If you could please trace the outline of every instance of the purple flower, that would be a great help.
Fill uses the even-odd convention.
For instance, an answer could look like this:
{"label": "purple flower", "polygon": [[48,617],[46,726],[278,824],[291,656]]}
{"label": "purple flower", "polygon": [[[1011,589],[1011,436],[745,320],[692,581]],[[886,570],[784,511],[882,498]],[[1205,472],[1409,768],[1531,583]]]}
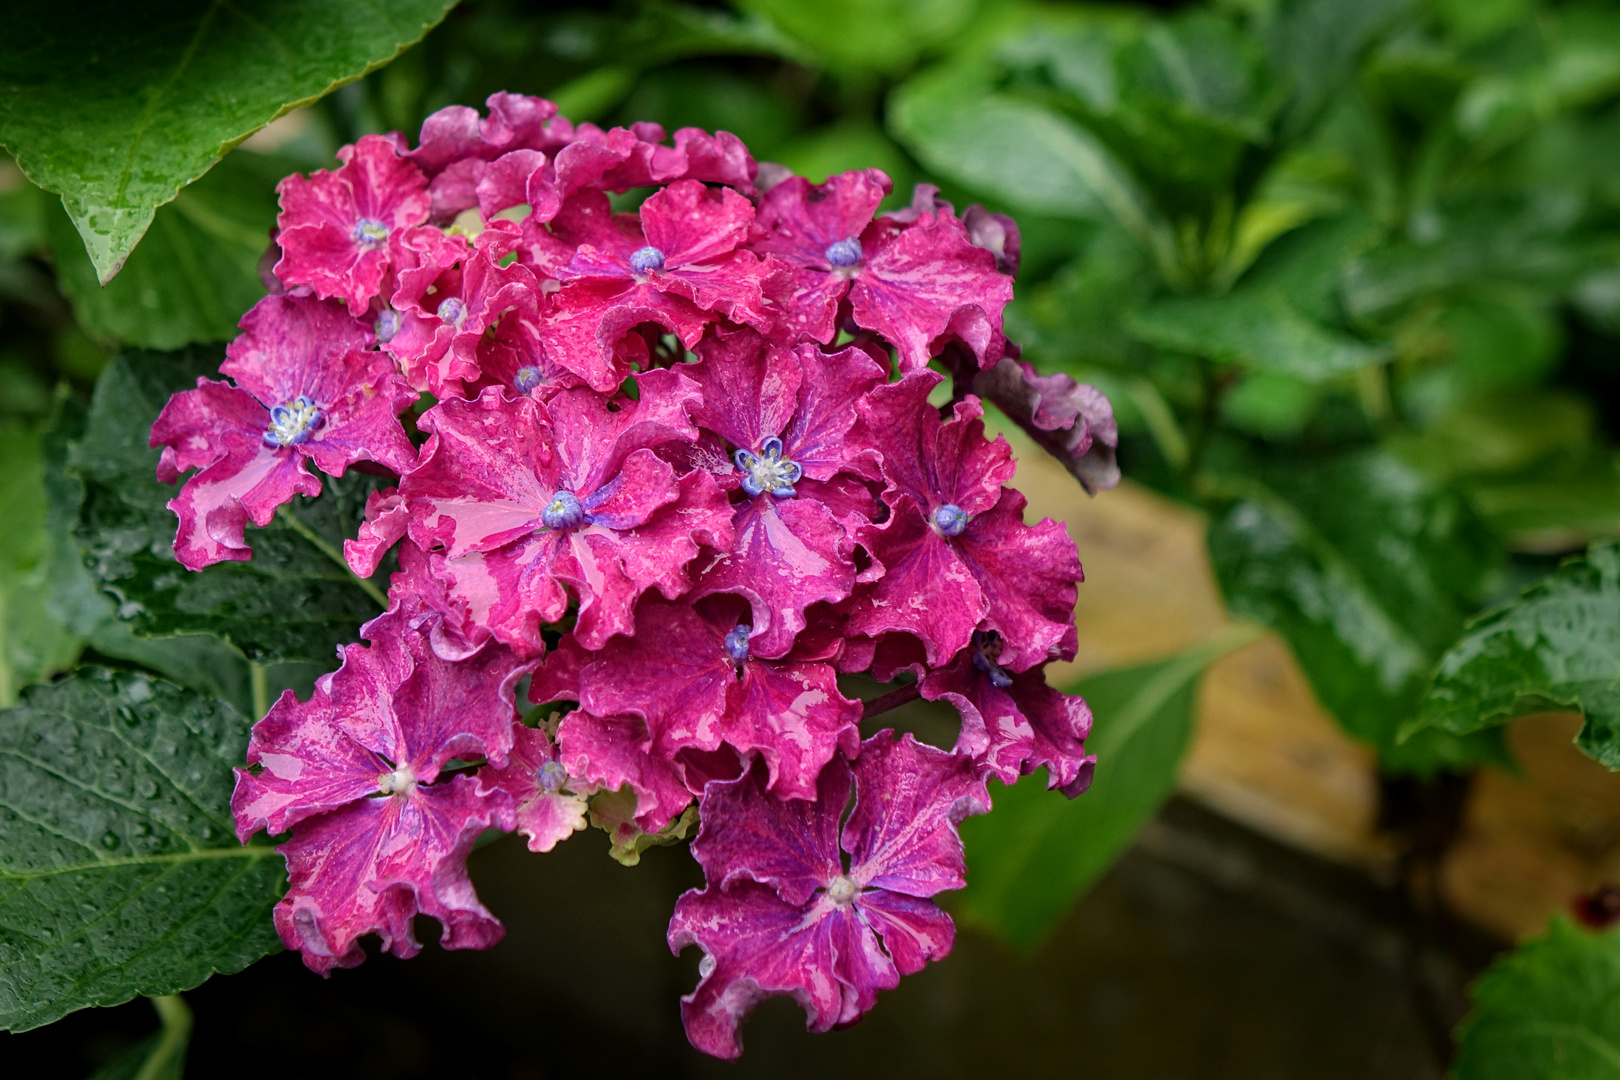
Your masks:
{"label": "purple flower", "polygon": [[684,570],[702,543],[730,546],[730,510],[711,476],[696,471],[681,476],[652,449],[671,440],[691,440],[696,434],[686,412],[698,395],[692,381],[675,372],[653,371],[638,377],[640,400],[610,399],[587,389],[563,390],[542,405],[529,397],[510,399],[491,387],[473,402],[443,400],[418,421],[431,434],[418,467],[401,481],[401,491],[411,512],[410,537],[425,549],[444,549],[434,571],[446,579],[452,599],[466,605],[471,622],[489,629],[496,638],[529,655],[543,651],[541,625],[561,620],[570,602],[564,586],[573,588],[579,605],[575,632],[588,647],[599,647],[611,634],[632,632],[634,599],[652,586],[673,598],[689,587]]}
{"label": "purple flower", "polygon": [[1047,684],[1043,666],[1015,673],[1000,666],[1002,641],[995,631],[974,631],[970,645],[947,666],[928,672],[921,680],[920,693],[925,700],[949,700],[958,710],[963,720],[955,752],[972,758],[981,771],[1008,785],[1043,766],[1048,769],[1048,785],[1073,799],[1089,786],[1095,758],[1087,755],[1083,743],[1091,728],[1092,714],[1082,698],[1058,692]]}
{"label": "purple flower", "polygon": [[716,477],[723,488],[742,494],[733,518],[735,544],[705,560],[696,595],[727,592],[746,597],[754,612],[755,653],[766,656],[784,656],[806,624],[804,610],[813,603],[843,601],[854,586],[853,542],[847,532],[867,522],[877,509],[860,480],[877,478],[876,457],[868,443],[852,435],[856,402],[885,380],[885,370],[857,347],[828,355],[812,344],[791,351],[777,347],[760,335],[745,329],[721,332],[698,346],[700,361],[687,369],[704,394],[693,418],[732,448],[729,462],[716,453]]}
{"label": "purple flower", "polygon": [[[702,828],[691,849],[705,871],[706,889],[686,893],[678,902],[667,936],[674,952],[696,943],[704,952],[699,987],[681,1000],[683,1020],[693,1046],[718,1057],[734,1059],[742,1052],[737,1028],[759,1000],[789,994],[805,1007],[808,1029],[819,1032],[854,1022],[875,1004],[876,994],[951,951],[955,926],[930,899],[940,891],[963,887],[965,866],[956,826],[964,817],[988,810],[988,801],[969,761],[884,730],[863,744],[853,767],[836,758],[822,771],[815,801],[771,796],[758,764],[737,781],[709,783],[700,806]],[[843,820],[853,778],[855,808]]]}
{"label": "purple flower", "polygon": [[277,849],[288,858],[289,890],[275,909],[275,923],[285,945],[302,951],[306,965],[321,973],[363,961],[357,938],[376,931],[389,952],[408,957],[420,949],[410,931],[410,917],[419,911],[436,917],[444,927],[443,944],[450,948],[483,948],[501,937],[500,924],[479,904],[465,873],[464,860],[478,834],[492,825],[512,829],[512,804],[505,794],[483,795],[471,776],[440,776],[452,759],[486,757],[501,766],[513,744],[514,686],[529,666],[494,644],[465,662],[448,664],[433,653],[404,611],[391,611],[362,629],[372,646],[348,645],[339,671],[320,678],[308,703],[286,692],[255,727],[246,758],[258,771],[239,769],[231,806],[242,841],[260,829],[294,835]]}
{"label": "purple flower", "polygon": [[[990,370],[965,373],[975,393],[990,400],[1034,438],[1040,446],[1062,463],[1092,495],[1115,486],[1121,477],[1117,461],[1118,429],[1110,402],[1099,390],[1088,384],[1077,384],[1068,374],[1039,375],[1032,366],[1007,355]],[[967,364],[957,364],[959,378]]]}
{"label": "purple flower", "polygon": [[153,425],[149,445],[164,447],[157,470],[158,479],[171,484],[192,467],[201,469],[168,505],[180,518],[173,550],[182,565],[194,570],[225,560],[244,561],[252,556],[243,534],[247,521],[264,528],[280,506],[297,494],[315,497],[321,490],[320,480],[306,471],[306,461],[336,478],[357,460],[371,460],[399,473],[414,465],[416,454],[396,415],[415,399],[385,355],[366,349],[371,337],[338,303],[282,294],[264,298],[242,318],[243,334],[228,347],[221,371],[237,385],[200,379],[196,389],[173,395]]}
{"label": "purple flower", "polygon": [[997,271],[994,255],[974,245],[947,203],[903,217],[872,218],[892,184],[882,172],[872,169],[841,174],[813,187],[802,176],[784,180],[762,196],[758,217],[767,235],[753,246],[762,253],[776,256],[792,268],[792,287],[778,299],[785,336],[829,343],[836,328],[839,303],[847,295],[854,323],[887,339],[896,349],[903,374],[922,369],[945,342],[959,339],[984,363],[994,363],[1005,347],[1001,329],[1002,312],[1012,295],[1011,280]]}
{"label": "purple flower", "polygon": [[884,524],[862,528],[856,537],[882,571],[878,581],[852,598],[847,631],[852,634],[909,633],[924,642],[929,667],[941,666],[967,646],[975,628],[997,630],[1005,643],[1004,665],[1019,671],[1074,650],[1073,608],[1082,574],[1075,547],[1061,525],[1048,519],[1033,528],[1023,523],[1024,496],[1001,485],[1012,478],[1014,463],[1005,440],[985,441],[979,403],[971,397],[955,406],[953,421],[946,423],[925,403],[940,376],[921,372],[877,389],[859,404],[860,428],[882,456],[891,516]]}
{"label": "purple flower", "polygon": [[401,156],[393,138],[369,134],[337,152],[344,165],[333,171],[318,170],[307,179],[294,173],[279,184],[278,242],[282,255],[273,272],[286,287],[309,286],[318,297],[345,299],[352,315],[364,314],[373,299],[382,294],[388,270],[398,261],[398,245],[403,232],[427,221],[430,204],[426,179],[412,163]]}
{"label": "purple flower", "polygon": [[584,710],[596,716],[639,716],[657,744],[668,755],[690,750],[714,751],[724,743],[748,760],[758,755],[766,763],[769,789],[785,798],[814,799],[816,778],[838,749],[852,755],[858,751],[861,704],[839,692],[834,666],[824,662],[837,640],[778,659],[764,659],[752,654],[748,607],[734,597],[714,597],[694,605],[647,599],[638,607],[636,636],[613,638],[602,650],[582,658],[577,699]]}
{"label": "purple flower", "polygon": [[478,774],[478,791],[482,796],[497,790],[510,797],[515,807],[515,828],[528,838],[528,850],[538,853],[549,852],[559,842],[586,827],[587,799],[595,787],[572,777],[557,758],[556,751],[543,729],[525,727],[520,721],[514,721],[514,741],[507,766],[486,765]]}

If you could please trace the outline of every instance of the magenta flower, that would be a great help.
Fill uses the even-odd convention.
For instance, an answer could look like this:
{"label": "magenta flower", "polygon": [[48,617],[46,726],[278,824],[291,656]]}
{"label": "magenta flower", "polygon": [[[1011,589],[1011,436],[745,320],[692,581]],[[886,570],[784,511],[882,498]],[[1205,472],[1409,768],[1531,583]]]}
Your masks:
{"label": "magenta flower", "polygon": [[528,655],[542,652],[541,626],[562,619],[572,587],[579,604],[575,633],[588,648],[598,648],[614,633],[632,633],[634,600],[650,587],[676,598],[689,587],[683,567],[697,555],[699,545],[730,546],[729,508],[711,476],[696,471],[680,476],[652,450],[663,443],[696,437],[686,411],[698,397],[695,385],[682,374],[655,370],[639,377],[640,401],[611,400],[588,389],[563,390],[541,405],[530,398],[509,399],[491,387],[474,402],[442,401],[418,421],[433,436],[423,449],[421,464],[400,484],[412,516],[409,535],[425,549],[443,548],[444,558],[434,569],[449,581],[451,598],[467,605],[471,621]]}
{"label": "magenta flower", "polygon": [[497,790],[510,797],[515,807],[515,829],[528,838],[528,850],[538,853],[549,852],[559,842],[586,827],[588,797],[594,787],[570,776],[567,769],[558,761],[556,751],[543,729],[525,727],[520,721],[514,721],[514,743],[506,767],[487,765],[478,773],[478,791],[482,796]]}
{"label": "magenta flower", "polygon": [[474,108],[451,105],[427,117],[422,126],[419,147],[407,154],[431,180],[432,216],[435,221],[448,221],[462,211],[479,204],[478,186],[484,179],[490,163],[517,150],[530,150],[551,156],[575,138],[574,125],[557,114],[556,106],[548,100],[503,92],[488,97],[489,116],[482,119]]}
{"label": "magenta flower", "polygon": [[1039,375],[1031,365],[1009,356],[1004,356],[994,367],[971,376],[974,392],[992,401],[1070,471],[1091,494],[1115,487],[1121,478],[1116,456],[1119,434],[1111,405],[1105,395],[1090,384],[1077,384],[1068,374]]}
{"label": "magenta flower", "polygon": [[196,389],[173,395],[153,425],[149,445],[164,447],[157,470],[158,479],[171,484],[192,467],[201,469],[168,505],[180,518],[173,550],[182,565],[194,570],[225,560],[244,561],[252,556],[243,534],[247,521],[264,528],[279,507],[295,495],[318,496],[321,481],[306,471],[305,462],[337,478],[355,461],[372,460],[398,473],[410,469],[417,456],[396,415],[415,399],[385,355],[367,349],[371,338],[340,304],[284,295],[264,297],[240,322],[244,333],[228,346],[221,369],[236,385],[200,379]]}
{"label": "magenta flower", "polygon": [[995,631],[974,631],[970,645],[947,666],[929,672],[921,679],[920,695],[927,700],[949,700],[963,718],[955,752],[972,758],[981,771],[1008,785],[1044,766],[1048,771],[1048,785],[1073,799],[1090,785],[1095,758],[1086,754],[1083,743],[1091,728],[1092,715],[1082,697],[1060,693],[1045,682],[1044,666],[1012,673],[999,665],[1003,642]]}
{"label": "magenta flower", "polygon": [[513,743],[514,687],[528,668],[507,650],[492,645],[464,663],[447,663],[433,654],[403,611],[392,611],[362,628],[372,646],[348,645],[339,670],[320,679],[308,703],[286,692],[255,727],[246,758],[258,771],[239,769],[231,806],[243,841],[263,827],[273,834],[292,830],[293,836],[277,849],[288,859],[289,889],[274,911],[277,928],[286,946],[302,951],[306,965],[321,973],[363,961],[357,938],[376,931],[389,952],[408,957],[420,949],[410,932],[410,918],[419,911],[441,921],[445,948],[482,948],[500,939],[501,925],[477,902],[463,864],[477,836],[488,827],[512,828],[512,803],[503,793],[482,794],[472,776],[441,777],[450,759],[486,757],[503,766]]}
{"label": "magenta flower", "polygon": [[859,404],[860,430],[881,453],[891,515],[883,525],[861,528],[857,539],[882,569],[882,577],[852,599],[847,630],[852,634],[910,633],[924,642],[929,667],[942,666],[966,646],[975,627],[999,631],[1006,645],[1005,665],[1017,672],[1073,650],[1073,608],[1082,574],[1075,547],[1061,525],[1048,519],[1033,528],[1023,523],[1024,496],[1003,486],[1016,468],[1005,440],[985,441],[980,406],[972,396],[956,405],[954,419],[946,424],[925,402],[939,375],[921,372],[876,390]]}
{"label": "magenta flower", "polygon": [[595,191],[563,211],[578,245],[572,260],[558,273],[563,283],[541,327],[547,349],[599,390],[611,390],[627,373],[614,354],[617,343],[635,324],[653,322],[676,334],[687,347],[695,345],[704,327],[718,316],[768,330],[773,318],[766,306],[762,287],[767,267],[755,254],[738,248],[752,237],[754,210],[747,199],[729,188],[709,189],[696,180],[679,180],[644,201],[639,218],[607,214],[605,196]]}
{"label": "magenta flower", "polygon": [[[865,743],[853,767],[837,758],[822,772],[815,801],[780,799],[768,793],[757,765],[737,781],[708,784],[701,806],[702,828],[691,849],[704,869],[707,886],[680,897],[667,936],[674,952],[696,943],[705,953],[696,990],[682,999],[682,1016],[692,1045],[717,1057],[735,1059],[742,1052],[737,1028],[756,1004],[769,996],[792,995],[804,1006],[810,1031],[851,1024],[874,1005],[877,992],[897,986],[900,978],[949,953],[954,940],[953,922],[929,899],[941,891],[963,887],[965,866],[957,826],[964,817],[988,810],[988,801],[969,761],[884,730]],[[847,821],[842,820],[854,774],[855,803]]]}
{"label": "magenta flower", "polygon": [[564,197],[587,188],[615,191],[687,179],[707,183],[722,184],[751,194],[757,167],[742,141],[728,132],[707,133],[697,128],[682,128],[675,133],[673,147],[662,145],[666,134],[661,125],[645,122],[605,131],[590,123],[577,127],[574,140],[556,155],[555,167],[558,186]]}
{"label": "magenta flower", "polygon": [[570,368],[556,362],[540,341],[538,310],[533,306],[526,305],[509,311],[502,317],[492,333],[487,333],[478,341],[476,356],[480,374],[476,381],[465,385],[466,397],[475,398],[488,386],[498,386],[506,396],[533,396],[542,402],[560,390],[584,385],[584,380]]}
{"label": "magenta flower", "polygon": [[480,234],[470,250],[460,236],[448,236],[431,227],[411,231],[402,243],[406,254],[398,273],[399,283],[391,299],[396,327],[383,345],[397,359],[410,385],[441,398],[462,396],[462,383],[479,379],[478,351],[485,334],[508,309],[534,305],[536,286],[530,269],[518,263],[500,265],[519,243],[519,231],[514,223],[498,220]]}
{"label": "magenta flower", "polygon": [[947,341],[960,340],[985,364],[993,364],[1003,352],[1002,312],[1012,295],[1011,279],[997,272],[995,256],[976,246],[946,204],[911,215],[912,220],[872,217],[892,185],[880,170],[842,173],[815,187],[802,177],[792,177],[771,188],[761,199],[758,218],[767,235],[753,246],[756,251],[777,257],[792,267],[793,285],[785,302],[784,329],[791,336],[827,344],[836,329],[839,302],[847,295],[854,324],[881,335],[896,347],[902,374],[922,369]]}
{"label": "magenta flower", "polygon": [[754,652],[764,656],[783,656],[806,624],[804,610],[812,604],[846,599],[854,585],[853,542],[847,531],[866,523],[878,510],[861,480],[877,478],[876,456],[867,443],[852,436],[855,403],[885,379],[885,370],[859,349],[849,348],[829,356],[811,344],[789,352],[750,330],[721,331],[698,346],[700,361],[687,369],[704,393],[694,416],[702,428],[723,440],[731,449],[715,448],[704,457],[722,487],[742,495],[733,516],[735,543],[706,560],[696,595],[729,592],[745,597],[754,611]]}
{"label": "magenta flower", "polygon": [[277,186],[280,202],[277,242],[282,254],[273,271],[285,286],[309,286],[318,297],[344,299],[354,316],[364,315],[373,299],[382,294],[388,271],[398,260],[398,246],[403,232],[427,221],[430,205],[426,177],[408,160],[402,157],[393,138],[369,134],[337,153],[344,165],[333,171],[318,170],[307,179],[294,173]]}
{"label": "magenta flower", "polygon": [[837,648],[837,640],[775,661],[752,655],[748,606],[735,597],[714,597],[694,605],[648,599],[638,607],[636,636],[616,638],[588,658],[580,670],[578,700],[583,710],[597,716],[636,716],[643,720],[657,746],[672,754],[688,750],[715,751],[724,743],[748,760],[757,755],[766,762],[769,789],[783,798],[814,799],[816,778],[837,749],[851,756],[858,752],[862,705],[839,692],[835,667],[823,661]]}

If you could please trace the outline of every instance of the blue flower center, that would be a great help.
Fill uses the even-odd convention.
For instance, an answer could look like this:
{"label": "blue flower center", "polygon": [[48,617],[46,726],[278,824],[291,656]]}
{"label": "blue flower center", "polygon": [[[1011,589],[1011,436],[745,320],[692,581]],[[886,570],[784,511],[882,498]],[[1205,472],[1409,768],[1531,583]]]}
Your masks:
{"label": "blue flower center", "polygon": [[375,248],[381,244],[387,239],[389,231],[386,225],[380,220],[363,218],[357,221],[352,231],[352,237],[355,243],[364,248]]}
{"label": "blue flower center", "polygon": [[444,322],[459,326],[466,314],[465,306],[459,298],[449,297],[440,303],[436,312],[438,317]]}
{"label": "blue flower center", "polygon": [[858,238],[850,237],[833,243],[825,251],[825,257],[831,266],[838,269],[845,269],[855,266],[863,259],[863,248]]}
{"label": "blue flower center", "polygon": [[647,246],[634,252],[630,257],[629,262],[633,271],[638,274],[646,274],[663,269],[665,264],[665,256],[657,247]]}
{"label": "blue flower center", "polygon": [[275,406],[270,411],[270,422],[263,435],[263,441],[266,446],[274,448],[305,443],[320,425],[324,417],[322,410],[306,396],[301,395],[291,402]]}
{"label": "blue flower center", "polygon": [[749,639],[752,629],[748,624],[738,624],[734,629],[727,633],[724,639],[724,648],[733,661],[740,664],[748,659],[749,653]]}
{"label": "blue flower center", "polygon": [[1012,684],[1012,678],[998,663],[1003,647],[1001,635],[995,631],[981,631],[975,630],[972,635],[970,646],[972,663],[975,668],[987,675],[992,684],[998,688],[1005,689]]}
{"label": "blue flower center", "polygon": [[399,313],[390,308],[383,311],[379,314],[374,324],[374,330],[379,344],[389,342],[398,332],[401,327],[401,318]]}
{"label": "blue flower center", "polygon": [[555,530],[570,528],[579,525],[584,518],[584,509],[579,499],[573,493],[566,491],[558,491],[551,502],[541,511],[541,518],[546,527]]}
{"label": "blue flower center", "polygon": [[540,369],[535,366],[523,366],[515,374],[513,380],[513,386],[519,393],[528,394],[541,385],[544,380]]}
{"label": "blue flower center", "polygon": [[945,504],[937,509],[933,515],[933,525],[943,535],[949,537],[959,536],[965,529],[969,521],[969,517],[963,509],[953,504]]}
{"label": "blue flower center", "polygon": [[757,496],[767,491],[779,498],[793,497],[797,492],[793,486],[803,477],[803,470],[797,463],[783,457],[783,444],[780,438],[771,437],[762,441],[758,454],[739,448],[734,454],[734,461],[743,474],[740,486],[751,496]]}
{"label": "blue flower center", "polygon": [[537,784],[541,790],[554,794],[560,790],[568,780],[567,770],[558,762],[553,760],[545,763],[537,772]]}

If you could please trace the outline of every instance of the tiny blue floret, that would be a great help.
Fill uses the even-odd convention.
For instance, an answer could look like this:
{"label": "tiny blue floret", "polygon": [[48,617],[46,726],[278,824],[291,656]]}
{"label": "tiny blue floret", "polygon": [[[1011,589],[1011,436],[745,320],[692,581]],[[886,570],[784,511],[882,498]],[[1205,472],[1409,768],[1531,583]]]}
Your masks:
{"label": "tiny blue floret", "polygon": [[972,635],[971,644],[971,661],[974,668],[986,674],[993,686],[1004,690],[1012,684],[1012,678],[998,663],[1002,648],[1002,639],[997,631],[981,631],[975,630]]}
{"label": "tiny blue floret", "polygon": [[545,763],[537,772],[537,784],[542,790],[552,793],[558,792],[568,780],[567,769],[554,759]]}
{"label": "tiny blue floret", "polygon": [[664,269],[665,256],[657,247],[647,246],[636,251],[631,255],[629,260],[632,270],[638,274],[645,274]]}
{"label": "tiny blue floret", "polygon": [[953,504],[945,504],[937,509],[933,516],[933,523],[936,529],[942,534],[949,537],[959,536],[964,530],[970,519],[963,509]]}
{"label": "tiny blue floret", "polygon": [[572,493],[564,490],[556,493],[553,499],[541,512],[542,521],[546,527],[555,530],[570,528],[579,525],[584,518],[584,509],[579,499]]}
{"label": "tiny blue floret", "polygon": [[437,316],[444,322],[459,326],[466,314],[465,306],[459,298],[449,297],[440,303],[437,309]]}
{"label": "tiny blue floret", "polygon": [[518,369],[513,378],[513,386],[519,393],[528,394],[544,382],[540,369],[535,366],[525,366]]}
{"label": "tiny blue floret", "polygon": [[784,498],[796,495],[794,485],[803,477],[803,470],[797,463],[783,457],[783,444],[780,438],[772,437],[763,440],[758,454],[739,448],[734,454],[734,461],[743,474],[741,484],[744,491],[751,496],[757,496],[768,490],[773,496]]}
{"label": "tiny blue floret", "polygon": [[386,343],[392,340],[401,327],[401,318],[399,313],[390,308],[382,311],[377,317],[374,324],[374,331],[379,343]]}
{"label": "tiny blue floret", "polygon": [[274,448],[305,443],[320,425],[324,417],[321,409],[307,396],[301,395],[291,402],[275,406],[270,411],[271,420],[263,435],[263,441],[266,446]]}
{"label": "tiny blue floret", "polygon": [[855,266],[863,259],[863,248],[858,238],[850,237],[834,243],[826,249],[825,256],[831,267],[845,269]]}
{"label": "tiny blue floret", "polygon": [[389,231],[386,225],[380,220],[363,218],[357,221],[352,231],[352,237],[356,244],[365,248],[374,248],[386,241]]}
{"label": "tiny blue floret", "polygon": [[747,660],[749,655],[749,638],[753,628],[747,624],[738,624],[735,628],[726,634],[724,641],[724,648],[734,662],[741,663]]}

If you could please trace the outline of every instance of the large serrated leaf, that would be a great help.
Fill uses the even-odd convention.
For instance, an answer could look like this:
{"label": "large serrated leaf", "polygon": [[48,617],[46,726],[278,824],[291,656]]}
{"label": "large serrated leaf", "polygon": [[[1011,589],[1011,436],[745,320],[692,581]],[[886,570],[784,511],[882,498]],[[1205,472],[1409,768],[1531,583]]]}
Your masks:
{"label": "large serrated leaf", "polygon": [[385,4],[332,3],[327,0],[179,0],[159,6],[98,0],[86,4],[21,4],[7,11],[6,33],[0,37],[0,140],[35,184],[61,194],[103,283],[113,277],[151,222],[155,209],[203,174],[229,149],[270,120],[386,63],[442,18],[455,0],[392,0]]}
{"label": "large serrated leaf", "polygon": [[1620,543],[1594,546],[1585,557],[1569,560],[1549,577],[1525,590],[1518,600],[1476,621],[1441,660],[1418,723],[1461,734],[1504,723],[1514,716],[1551,707],[1577,708],[1587,720],[1575,740],[1584,753],[1611,769],[1620,769]]}
{"label": "large serrated leaf", "polygon": [[1565,919],[1557,917],[1545,936],[1524,945],[1488,970],[1472,988],[1475,1010],[1458,1032],[1458,1050],[1451,1075],[1458,1080],[1607,1080],[1620,1075],[1620,930],[1596,934],[1580,930]]}
{"label": "large serrated leaf", "polygon": [[359,624],[381,613],[383,588],[355,578],[341,561],[341,541],[356,534],[367,494],[385,481],[354,471],[341,479],[323,478],[323,494],[315,500],[296,498],[266,528],[247,531],[254,558],[194,572],[183,569],[171,554],[176,518],[166,505],[175,490],[155,479],[158,451],[146,447],[150,426],[171,393],[193,386],[198,375],[217,375],[220,349],[196,347],[168,354],[129,351],[112,362],[98,384],[83,436],[72,449],[68,468],[85,486],[76,535],[92,575],[117,605],[117,614],[142,636],[208,633],[228,641],[255,663],[302,661],[330,664],[337,646],[356,639]]}
{"label": "large serrated leaf", "polygon": [[0,1028],[25,1031],[84,1007],[118,1004],[140,994],[167,994],[195,986],[216,972],[235,972],[280,947],[268,914],[283,890],[284,863],[268,845],[240,846],[235,839],[229,807],[234,765],[243,760],[248,724],[228,705],[142,674],[85,668],[57,685],[33,688],[19,705],[0,713]]}
{"label": "large serrated leaf", "polygon": [[1387,768],[1424,772],[1443,765],[1461,766],[1499,753],[1493,740],[1476,737],[1471,745],[1433,730],[1419,740],[1397,741],[1400,726],[1417,714],[1428,671],[1463,628],[1465,618],[1490,583],[1502,557],[1497,544],[1458,495],[1391,456],[1369,451],[1310,465],[1277,466],[1266,470],[1265,481],[1230,478],[1235,500],[1211,526],[1207,546],[1230,611],[1275,627],[1288,641],[1323,704],[1349,733],[1378,747]]}
{"label": "large serrated leaf", "polygon": [[1098,759],[1092,787],[1072,801],[1046,789],[1046,774],[1040,771],[1009,788],[993,788],[994,812],[962,822],[961,830],[967,850],[969,887],[952,901],[952,910],[970,923],[993,930],[1022,948],[1034,948],[1081,894],[1125,851],[1138,831],[1171,793],[1191,731],[1198,678],[1211,661],[1261,636],[1253,625],[1239,625],[1180,655],[1144,666],[1092,674],[1072,690],[1087,699],[1096,720],[1087,747]]}

